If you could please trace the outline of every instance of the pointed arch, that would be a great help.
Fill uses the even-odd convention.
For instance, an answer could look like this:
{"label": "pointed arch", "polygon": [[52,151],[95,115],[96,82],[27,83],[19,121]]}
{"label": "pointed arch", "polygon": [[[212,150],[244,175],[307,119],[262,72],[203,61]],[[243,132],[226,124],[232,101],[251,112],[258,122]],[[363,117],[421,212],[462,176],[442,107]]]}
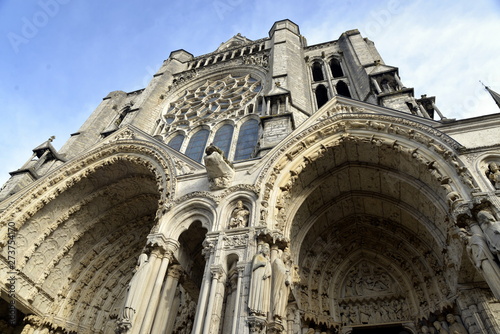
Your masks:
{"label": "pointed arch", "polygon": [[[59,169],[36,182],[31,189],[30,194],[20,194],[19,199],[3,212],[1,220],[15,220],[20,242],[17,249],[19,258],[19,285],[23,287],[16,296],[20,302],[32,308],[31,312],[70,319],[72,325],[65,326],[74,331],[96,331],[106,327],[111,332],[113,326],[108,324],[110,317],[117,313],[123,300],[127,283],[131,278],[135,260],[146,242],[146,237],[155,223],[159,204],[174,193],[169,175],[172,169],[171,161],[162,150],[154,145],[134,140],[131,135],[123,136],[128,131],[121,131],[107,143],[76,160],[68,162]],[[1,231],[3,245],[7,230],[3,225]],[[6,257],[7,248],[1,250],[1,257]]]}
{"label": "pointed arch", "polygon": [[207,144],[208,137],[210,133],[208,129],[202,129],[199,130],[190,138],[189,143],[184,154],[195,161],[201,163],[204,152],[205,147]]}
{"label": "pointed arch", "polygon": [[347,84],[343,81],[342,80],[337,82],[336,87],[337,94],[338,94],[342,96],[350,98],[352,97]]}
{"label": "pointed arch", "polygon": [[317,105],[318,109],[328,102],[328,93],[326,87],[323,85],[318,85],[315,90],[315,93]]}
{"label": "pointed arch", "polygon": [[246,121],[241,126],[239,131],[234,160],[235,161],[243,160],[251,158],[253,154],[257,144],[259,132],[259,121],[253,118]]}
{"label": "pointed arch", "polygon": [[318,81],[324,81],[323,68],[320,62],[316,61],[312,64],[311,68],[313,77],[313,81],[317,82]]}
{"label": "pointed arch", "polygon": [[[429,312],[440,312],[442,307],[454,303],[449,297],[457,290],[456,280],[449,277],[457,277],[462,259],[450,257],[442,250],[448,247],[462,248],[459,240],[450,241],[450,222],[454,219],[450,212],[460,203],[470,200],[470,192],[475,186],[463,180],[463,166],[456,154],[460,145],[444,134],[422,124],[387,115],[360,114],[353,108],[331,104],[333,117],[320,117],[321,122],[309,125],[305,130],[274,150],[262,190],[262,197],[269,202],[271,220],[267,220],[267,226],[283,233],[282,238],[289,241],[291,253],[299,268],[301,282],[296,294],[303,323],[328,324],[342,322],[343,306],[358,308],[377,306],[379,301],[388,310],[406,308],[405,315],[384,316],[380,319],[355,319],[350,324],[354,326],[365,324],[377,325],[390,321],[403,322],[428,316]],[[390,281],[400,286],[389,294],[378,291],[363,293],[359,296],[331,295],[335,292],[344,291],[349,272],[345,268],[354,266],[364,260],[369,272],[362,275],[366,281],[382,276],[382,268],[395,264]],[[365,254],[353,259],[351,254]],[[333,114],[342,109],[342,114]],[[367,254],[373,254],[371,261]]]}

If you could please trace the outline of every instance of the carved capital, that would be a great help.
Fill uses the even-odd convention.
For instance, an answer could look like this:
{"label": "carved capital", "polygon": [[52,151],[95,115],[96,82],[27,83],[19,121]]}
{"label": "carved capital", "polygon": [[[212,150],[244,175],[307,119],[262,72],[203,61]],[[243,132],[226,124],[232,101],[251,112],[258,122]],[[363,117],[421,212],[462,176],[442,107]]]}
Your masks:
{"label": "carved capital", "polygon": [[249,316],[247,320],[249,326],[250,332],[250,333],[255,334],[260,334],[265,328],[267,324],[267,321],[265,317],[261,316]]}
{"label": "carved capital", "polygon": [[170,265],[168,269],[167,275],[177,280],[181,278],[181,277],[184,273],[182,266],[178,265]]}
{"label": "carved capital", "polygon": [[122,320],[118,320],[115,332],[118,334],[124,334],[128,333],[132,326],[131,322],[126,319]]}
{"label": "carved capital", "polygon": [[151,252],[156,252],[171,259],[174,253],[179,247],[179,243],[177,240],[166,238],[161,232],[156,234],[152,234],[148,235],[147,242],[147,247],[153,251]]}
{"label": "carved capital", "polygon": [[267,325],[267,333],[270,334],[280,334],[284,332],[284,327],[281,323],[275,322],[273,322]]}
{"label": "carved capital", "polygon": [[205,257],[207,261],[208,260],[211,254],[215,252],[215,250],[217,243],[217,239],[213,238],[208,239],[208,237],[203,243],[203,248],[202,253]]}
{"label": "carved capital", "polygon": [[221,266],[217,265],[216,265],[211,267],[211,272],[212,278],[217,280],[218,281],[219,281],[225,277],[225,272],[224,270]]}

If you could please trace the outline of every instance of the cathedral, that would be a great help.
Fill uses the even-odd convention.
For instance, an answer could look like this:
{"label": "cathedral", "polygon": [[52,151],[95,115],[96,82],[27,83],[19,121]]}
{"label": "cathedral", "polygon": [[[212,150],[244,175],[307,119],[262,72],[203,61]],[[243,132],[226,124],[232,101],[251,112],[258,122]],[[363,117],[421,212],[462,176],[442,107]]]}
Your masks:
{"label": "cathedral", "polygon": [[[8,334],[267,334],[422,334],[500,333],[500,114],[463,119],[446,118],[446,111],[438,108],[434,95],[414,96],[414,89],[403,84],[398,68],[384,63],[373,42],[356,30],[345,31],[335,40],[309,46],[292,20],[275,21],[267,37],[252,41],[238,33],[210,53],[196,56],[184,50],[172,51],[145,88],[133,92],[113,91],[106,96],[92,114],[58,151],[49,139],[26,154],[27,162],[14,172],[0,191],[0,332]],[[492,97],[500,101],[500,95],[490,90]]]}

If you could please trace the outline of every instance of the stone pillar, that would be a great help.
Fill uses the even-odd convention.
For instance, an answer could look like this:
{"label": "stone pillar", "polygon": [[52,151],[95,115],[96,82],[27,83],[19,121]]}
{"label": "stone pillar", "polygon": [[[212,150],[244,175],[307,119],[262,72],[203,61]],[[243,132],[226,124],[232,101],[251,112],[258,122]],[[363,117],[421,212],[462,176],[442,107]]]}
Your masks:
{"label": "stone pillar", "polygon": [[378,94],[381,94],[382,92],[382,91],[377,81],[373,78],[371,78],[371,81],[375,88]]}
{"label": "stone pillar", "polygon": [[162,289],[160,301],[157,308],[152,329],[152,333],[161,333],[165,332],[168,325],[168,320],[170,317],[171,312],[176,312],[177,310],[172,307],[177,287],[179,280],[183,273],[183,268],[179,265],[170,265],[169,269],[168,267],[167,277]]}
{"label": "stone pillar", "polygon": [[438,114],[441,119],[446,119],[438,108],[435,104],[436,103],[432,102],[432,105],[434,109]]}
{"label": "stone pillar", "polygon": [[[203,328],[203,334],[218,333],[218,325],[220,324],[220,316],[218,313],[213,311],[221,308],[217,306],[222,305],[223,304],[225,278],[226,276],[224,271],[221,266],[216,266],[211,269],[212,280],[210,290],[210,297],[208,303],[205,320]],[[220,293],[220,289],[220,285],[222,285],[222,293]]]}
{"label": "stone pillar", "polygon": [[205,256],[206,261],[205,270],[199,296],[195,318],[193,327],[192,334],[201,334],[203,329],[203,323],[205,319],[206,310],[208,295],[210,293],[211,271],[211,266],[214,260],[215,244],[210,243],[204,248],[203,253]]}
{"label": "stone pillar", "polygon": [[239,321],[239,317],[240,313],[239,310],[240,306],[241,294],[242,279],[244,274],[244,266],[241,266],[237,267],[238,272],[238,276],[236,290],[236,296],[234,306],[234,314],[231,333],[236,333],[237,331]]}
{"label": "stone pillar", "polygon": [[[161,291],[167,270],[169,264],[173,257],[173,253],[178,249],[179,243],[175,240],[172,239],[168,240],[160,240],[160,244],[156,247],[157,253],[157,262],[159,262],[158,268],[156,272],[151,272],[151,276],[154,280],[150,289],[151,293],[143,295],[148,302],[145,308],[144,318],[140,327],[140,333],[149,333],[152,325],[160,297]],[[157,242],[159,236],[152,236],[153,240],[153,244]]]}
{"label": "stone pillar", "polygon": [[427,111],[422,104],[418,104],[419,107],[422,114],[425,118],[430,118],[430,116]]}
{"label": "stone pillar", "polygon": [[[122,319],[118,322],[117,333],[124,333],[137,334],[150,329],[159,299],[162,285],[168,265],[179,245],[178,241],[171,239],[167,239],[161,234],[148,235],[148,246],[151,250],[150,255],[146,263],[140,261],[141,264],[132,279],[127,296],[125,308],[122,314]],[[145,254],[141,254],[141,258]]]}
{"label": "stone pillar", "polygon": [[295,310],[292,308],[288,308],[287,311],[287,329],[286,333],[289,334],[294,334],[293,329],[294,322],[295,320]]}
{"label": "stone pillar", "polygon": [[402,82],[397,73],[394,73],[394,77],[399,86],[399,90],[403,89],[404,87],[404,86]]}

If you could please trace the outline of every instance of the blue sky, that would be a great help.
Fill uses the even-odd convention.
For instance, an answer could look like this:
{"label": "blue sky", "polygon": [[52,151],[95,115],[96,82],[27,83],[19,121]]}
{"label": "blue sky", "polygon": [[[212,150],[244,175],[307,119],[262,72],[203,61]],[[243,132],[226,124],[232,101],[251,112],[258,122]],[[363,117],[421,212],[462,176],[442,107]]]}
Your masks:
{"label": "blue sky", "polygon": [[414,87],[417,98],[422,94],[435,96],[438,107],[447,117],[460,119],[495,113],[499,110],[480,84],[479,79],[500,93],[500,66],[498,62],[500,51],[500,0],[475,0],[408,1],[398,0],[363,1],[201,0],[197,1],[165,0],[120,1],[62,0],[19,1],[1,0],[0,5],[0,114],[2,121],[0,125],[0,185],[8,179],[8,172],[18,169],[31,155],[31,150],[54,134],[54,147],[59,148],[79,127],[106,95],[113,90],[133,91],[144,87],[172,50],[184,49],[196,56],[211,52],[237,32],[251,39],[265,38],[274,21],[287,18],[298,24],[309,45],[337,39],[342,32],[355,28],[374,42],[386,64],[397,66],[404,85]]}

